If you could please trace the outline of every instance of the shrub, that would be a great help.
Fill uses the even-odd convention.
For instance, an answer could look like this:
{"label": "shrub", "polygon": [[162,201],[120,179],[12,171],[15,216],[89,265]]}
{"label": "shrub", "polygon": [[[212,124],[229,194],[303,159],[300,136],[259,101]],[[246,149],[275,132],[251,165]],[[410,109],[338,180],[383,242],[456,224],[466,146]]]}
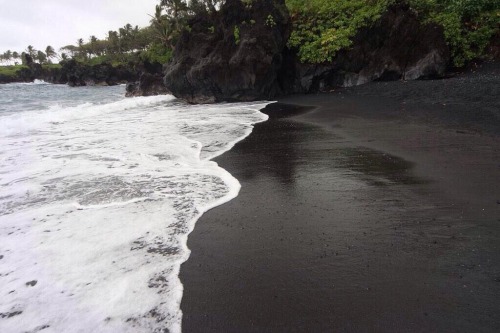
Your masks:
{"label": "shrub", "polygon": [[235,44],[238,45],[239,45],[240,41],[240,31],[239,26],[235,25],[234,27],[233,36],[234,34]]}
{"label": "shrub", "polygon": [[352,39],[360,28],[370,25],[380,17],[392,0],[311,0],[307,1],[301,0],[287,0],[286,3],[290,11],[293,25],[293,30],[288,43],[288,47],[297,49],[301,62],[318,63],[331,61],[339,50],[349,47],[352,43]]}
{"label": "shrub", "polygon": [[419,12],[424,21],[437,23],[443,27],[446,40],[450,48],[454,66],[462,67],[466,62],[484,55],[485,50],[494,34],[498,32],[500,12],[500,2],[495,0],[409,0],[412,7]]}
{"label": "shrub", "polygon": [[154,43],[146,50],[141,52],[140,57],[141,60],[146,60],[152,63],[157,63],[164,64],[169,62],[172,56],[173,50],[169,47],[159,43]]}

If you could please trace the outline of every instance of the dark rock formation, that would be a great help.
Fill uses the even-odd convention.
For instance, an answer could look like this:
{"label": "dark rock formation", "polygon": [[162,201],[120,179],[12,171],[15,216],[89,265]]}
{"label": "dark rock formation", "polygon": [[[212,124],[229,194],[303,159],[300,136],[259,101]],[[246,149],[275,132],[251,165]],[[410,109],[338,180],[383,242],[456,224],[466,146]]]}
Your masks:
{"label": "dark rock formation", "polygon": [[24,53],[23,55],[26,67],[24,67],[17,71],[15,77],[12,77],[12,82],[31,82],[40,77],[42,73],[42,66],[39,64],[34,62],[32,57],[28,54]]}
{"label": "dark rock formation", "polygon": [[2,84],[18,82],[15,77],[5,75],[1,74],[0,75],[0,84]]}
{"label": "dark rock formation", "polygon": [[422,24],[415,13],[406,5],[399,4],[392,7],[372,26],[361,30],[354,39],[352,48],[339,53],[332,63],[317,65],[301,64],[292,50],[285,51],[286,65],[280,75],[280,81],[285,92],[290,93],[306,93],[320,90],[327,87],[360,85],[375,80],[410,80],[442,77],[445,73],[450,57],[442,29],[438,26],[433,24]]}
{"label": "dark rock formation", "polygon": [[114,85],[121,84],[136,80],[138,77],[138,72],[133,65],[127,66],[120,65],[115,67],[108,63],[104,63],[96,65],[88,65],[80,63],[74,60],[69,60],[62,63],[62,67],[59,69],[50,69],[46,71],[41,75],[37,75],[47,82],[61,84],[67,84],[72,87],[79,86],[106,85]]}
{"label": "dark rock formation", "polygon": [[138,81],[128,83],[126,89],[126,97],[141,96],[150,96],[166,94],[170,93],[164,84],[163,79],[163,66],[158,63],[151,63],[146,61],[142,64],[141,69],[142,73]]}
{"label": "dark rock formation", "polygon": [[418,16],[409,6],[402,4],[392,6],[375,24],[362,30],[355,36],[352,47],[339,53],[332,63],[320,64],[303,64],[299,61],[295,51],[285,48],[290,29],[288,14],[283,1],[255,0],[249,6],[238,0],[228,0],[218,13],[211,17],[203,16],[195,17],[190,23],[191,30],[183,33],[176,47],[172,62],[166,66],[165,84],[174,95],[193,103],[207,103],[225,101],[243,101],[272,98],[281,94],[312,92],[336,86],[353,86],[376,80],[409,80],[440,77],[444,76],[450,57],[442,29],[436,25],[420,23]]}
{"label": "dark rock formation", "polygon": [[170,93],[164,84],[163,78],[163,74],[152,74],[145,72],[141,76],[138,82],[128,83],[126,87],[126,97],[143,96],[150,96],[168,94]]}
{"label": "dark rock formation", "polygon": [[189,21],[190,31],[182,34],[174,52],[173,60],[166,67],[165,85],[176,96],[184,99],[191,103],[208,103],[224,101],[245,101],[271,98],[281,93],[277,76],[282,64],[282,52],[289,36],[290,29],[288,13],[283,0],[254,0],[246,4],[238,0],[227,0],[218,13],[211,15],[200,15]]}

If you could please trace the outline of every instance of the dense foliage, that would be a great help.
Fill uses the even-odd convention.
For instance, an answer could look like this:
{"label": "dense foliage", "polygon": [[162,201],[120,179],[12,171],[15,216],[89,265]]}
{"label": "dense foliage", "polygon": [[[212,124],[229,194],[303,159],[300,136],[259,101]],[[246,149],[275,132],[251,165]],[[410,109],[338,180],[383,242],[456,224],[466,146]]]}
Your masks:
{"label": "dense foliage", "polygon": [[455,66],[462,66],[468,61],[483,56],[486,48],[494,35],[498,32],[500,21],[500,1],[496,0],[409,0],[412,7],[417,10],[425,22],[433,22],[443,26],[446,39],[452,53],[452,58]]}
{"label": "dense foliage", "polygon": [[11,77],[15,76],[16,72],[24,68],[28,68],[26,66],[18,65],[15,65],[11,66],[0,66],[0,75]]}
{"label": "dense foliage", "polygon": [[292,18],[293,30],[288,43],[289,47],[297,49],[300,60],[304,62],[317,63],[332,61],[336,53],[340,50],[351,46],[353,38],[359,29],[370,24],[379,18],[388,5],[389,0],[286,0]]}
{"label": "dense foliage", "polygon": [[331,61],[339,50],[347,48],[351,45],[354,37],[359,29],[368,26],[378,19],[388,6],[398,2],[407,2],[418,13],[424,23],[434,22],[444,27],[445,38],[452,52],[452,60],[456,66],[462,66],[468,61],[484,55],[485,49],[494,34],[498,33],[500,13],[500,1],[496,0],[286,0],[293,21],[293,31],[288,46],[297,50],[301,61],[311,63],[319,63]]}

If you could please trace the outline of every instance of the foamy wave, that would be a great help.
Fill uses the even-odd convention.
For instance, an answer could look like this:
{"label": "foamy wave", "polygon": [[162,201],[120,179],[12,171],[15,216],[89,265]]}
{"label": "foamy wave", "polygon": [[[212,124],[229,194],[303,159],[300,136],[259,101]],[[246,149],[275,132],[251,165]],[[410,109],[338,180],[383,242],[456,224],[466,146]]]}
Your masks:
{"label": "foamy wave", "polygon": [[45,130],[52,125],[58,125],[63,122],[72,121],[114,112],[119,111],[152,106],[175,100],[175,97],[168,95],[163,96],[139,97],[126,99],[111,103],[105,104],[99,104],[88,102],[72,107],[66,107],[56,103],[48,107],[48,109],[34,110],[27,112],[21,112],[5,117],[0,117],[0,129],[4,135],[14,135],[25,134],[35,130]]}
{"label": "foamy wave", "polygon": [[0,117],[1,124],[0,139],[4,148],[0,154],[0,253],[3,257],[0,261],[0,328],[0,332],[36,331],[42,329],[46,332],[158,332],[167,329],[171,332],[180,332],[182,316],[180,305],[183,289],[178,277],[180,266],[189,256],[186,240],[196,221],[204,212],[237,196],[240,186],[236,179],[210,159],[227,150],[250,133],[254,124],[267,119],[259,110],[268,103],[250,103],[192,106],[179,102],[170,96],[127,99],[105,104],[87,103],[69,108],[54,104],[50,109]]}

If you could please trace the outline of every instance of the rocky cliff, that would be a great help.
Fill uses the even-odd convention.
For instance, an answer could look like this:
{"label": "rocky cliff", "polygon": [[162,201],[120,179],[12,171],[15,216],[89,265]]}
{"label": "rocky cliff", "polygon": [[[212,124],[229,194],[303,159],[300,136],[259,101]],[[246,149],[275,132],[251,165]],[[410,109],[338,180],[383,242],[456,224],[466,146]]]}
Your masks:
{"label": "rocky cliff", "polygon": [[377,80],[411,80],[431,78],[436,78],[444,76],[450,59],[450,53],[446,44],[442,28],[434,24],[422,24],[417,15],[408,5],[400,4],[389,8],[375,24],[358,32],[354,39],[352,47],[346,50],[341,51],[331,63],[317,64],[304,64],[299,61],[294,50],[285,50],[285,65],[280,75],[283,90],[288,93],[304,93],[316,91],[330,87],[343,86],[354,86]]}
{"label": "rocky cliff", "polygon": [[176,96],[184,99],[191,103],[209,103],[225,101],[246,101],[272,98],[282,92],[279,85],[278,74],[282,65],[283,53],[290,31],[288,13],[283,0],[258,0],[250,1],[228,0],[217,13],[210,15],[199,15],[189,22],[190,30],[183,33],[176,47],[173,58],[166,68],[165,85]]}
{"label": "rocky cliff", "polygon": [[139,75],[139,71],[132,64],[128,66],[121,65],[117,66],[113,66],[108,63],[104,63],[96,65],[88,65],[80,63],[74,60],[70,60],[62,63],[62,67],[50,70],[44,71],[37,75],[37,77],[47,82],[59,84],[67,84],[74,87],[79,86],[106,85],[114,85],[126,83],[137,79]]}
{"label": "rocky cliff", "polygon": [[126,90],[126,97],[149,96],[165,94],[170,93],[166,87],[163,82],[163,65],[156,63],[151,63],[146,61],[142,63],[141,69],[141,73],[142,73],[137,81],[127,83]]}
{"label": "rocky cliff", "polygon": [[172,61],[166,67],[165,86],[176,96],[193,103],[208,103],[224,101],[245,101],[261,99],[271,99],[281,94],[304,93],[313,92],[335,86],[353,86],[376,80],[410,80],[444,76],[449,61],[449,52],[442,30],[435,25],[421,23],[415,12],[405,5],[400,4],[392,7],[373,25],[358,32],[350,49],[340,52],[332,63],[314,64],[304,64],[299,61],[295,50],[288,49],[286,43],[291,29],[287,10],[283,0],[256,0],[250,1],[228,0],[219,12],[212,16],[202,15],[195,17],[190,23],[190,30],[184,32],[176,47]]}
{"label": "rocky cliff", "polygon": [[89,65],[72,60],[62,61],[60,67],[47,67],[34,62],[31,57],[27,56],[27,66],[17,71],[16,75],[6,78],[0,78],[0,83],[25,82],[31,82],[37,79],[56,84],[67,84],[72,87],[98,85],[116,85],[138,80],[142,70],[142,66],[135,64],[113,66],[109,63],[105,63],[94,65]]}

